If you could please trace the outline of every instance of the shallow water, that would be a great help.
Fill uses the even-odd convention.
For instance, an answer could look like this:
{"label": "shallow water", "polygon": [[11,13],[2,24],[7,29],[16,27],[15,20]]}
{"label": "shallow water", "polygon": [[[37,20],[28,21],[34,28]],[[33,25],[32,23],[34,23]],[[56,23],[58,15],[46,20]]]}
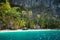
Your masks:
{"label": "shallow water", "polygon": [[12,32],[0,32],[0,40],[60,40],[60,30],[49,30],[47,31],[48,30],[43,31],[39,30],[41,31],[36,30],[38,31],[34,31],[30,30],[32,31],[28,31],[24,30],[26,31],[22,31]]}

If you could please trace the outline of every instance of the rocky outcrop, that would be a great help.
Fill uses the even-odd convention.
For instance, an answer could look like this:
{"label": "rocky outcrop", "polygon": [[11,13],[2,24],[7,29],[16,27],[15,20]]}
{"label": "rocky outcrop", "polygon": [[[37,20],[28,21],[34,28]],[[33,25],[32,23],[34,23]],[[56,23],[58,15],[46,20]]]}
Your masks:
{"label": "rocky outcrop", "polygon": [[[25,8],[28,8],[29,10],[29,8],[34,10],[32,10],[33,12],[34,13],[38,13],[42,10],[40,9],[41,7],[39,6],[43,5],[47,8],[51,10],[52,10],[54,16],[55,15],[60,17],[60,0],[10,0],[11,5],[15,5],[22,6]],[[32,9],[34,8],[36,8],[36,9]],[[2,1],[3,1],[4,0],[2,0]]]}

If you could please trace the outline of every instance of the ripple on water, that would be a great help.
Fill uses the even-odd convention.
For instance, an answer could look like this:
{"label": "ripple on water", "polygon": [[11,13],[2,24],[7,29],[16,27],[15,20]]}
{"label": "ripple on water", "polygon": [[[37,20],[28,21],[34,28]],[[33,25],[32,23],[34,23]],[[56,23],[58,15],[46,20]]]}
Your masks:
{"label": "ripple on water", "polygon": [[31,30],[27,31],[25,30],[24,32],[20,31],[22,32],[17,31],[19,32],[4,32],[0,33],[0,40],[60,40],[60,31],[58,30],[54,30],[52,31],[53,30],[45,31],[47,30],[43,31],[39,30],[41,31],[36,30],[38,31],[31,31],[33,30],[29,31]]}

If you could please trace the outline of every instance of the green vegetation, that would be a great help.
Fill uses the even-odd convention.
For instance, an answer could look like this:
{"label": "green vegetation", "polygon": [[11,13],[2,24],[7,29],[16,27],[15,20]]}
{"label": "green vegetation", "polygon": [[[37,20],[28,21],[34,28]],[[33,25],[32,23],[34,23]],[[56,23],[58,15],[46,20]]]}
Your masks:
{"label": "green vegetation", "polygon": [[5,3],[0,3],[0,25],[1,23],[0,29],[20,29],[25,28],[34,29],[38,28],[41,29],[39,28],[44,29],[53,29],[60,28],[60,19],[58,18],[56,18],[52,16],[52,12],[50,11],[51,10],[47,11],[44,10],[47,10],[49,9],[47,9],[43,6],[41,9],[44,13],[44,11],[47,12],[45,14],[47,15],[42,15],[42,13],[37,14],[34,18],[33,15],[32,10],[29,10],[27,13],[26,11],[23,7],[21,11],[21,8],[19,7],[10,7],[10,3],[8,1]]}

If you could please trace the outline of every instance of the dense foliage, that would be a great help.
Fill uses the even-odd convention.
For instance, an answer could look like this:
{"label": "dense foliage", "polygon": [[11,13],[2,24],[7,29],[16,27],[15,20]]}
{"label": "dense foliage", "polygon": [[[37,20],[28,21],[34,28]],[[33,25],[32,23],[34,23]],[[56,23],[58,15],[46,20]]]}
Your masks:
{"label": "dense foliage", "polygon": [[46,15],[42,15],[42,13],[37,14],[35,17],[33,17],[34,13],[33,15],[32,10],[29,10],[27,13],[27,11],[23,9],[22,8],[22,11],[20,7],[11,7],[9,3],[10,2],[5,2],[7,3],[0,3],[0,29],[19,29],[24,28],[28,29],[26,28],[33,29],[49,29],[47,28],[51,29],[55,29],[60,28],[60,20],[57,16],[57,18],[52,16],[52,12],[50,11],[46,11],[47,9],[43,6],[41,9],[43,13],[45,10],[46,14],[45,12]]}

